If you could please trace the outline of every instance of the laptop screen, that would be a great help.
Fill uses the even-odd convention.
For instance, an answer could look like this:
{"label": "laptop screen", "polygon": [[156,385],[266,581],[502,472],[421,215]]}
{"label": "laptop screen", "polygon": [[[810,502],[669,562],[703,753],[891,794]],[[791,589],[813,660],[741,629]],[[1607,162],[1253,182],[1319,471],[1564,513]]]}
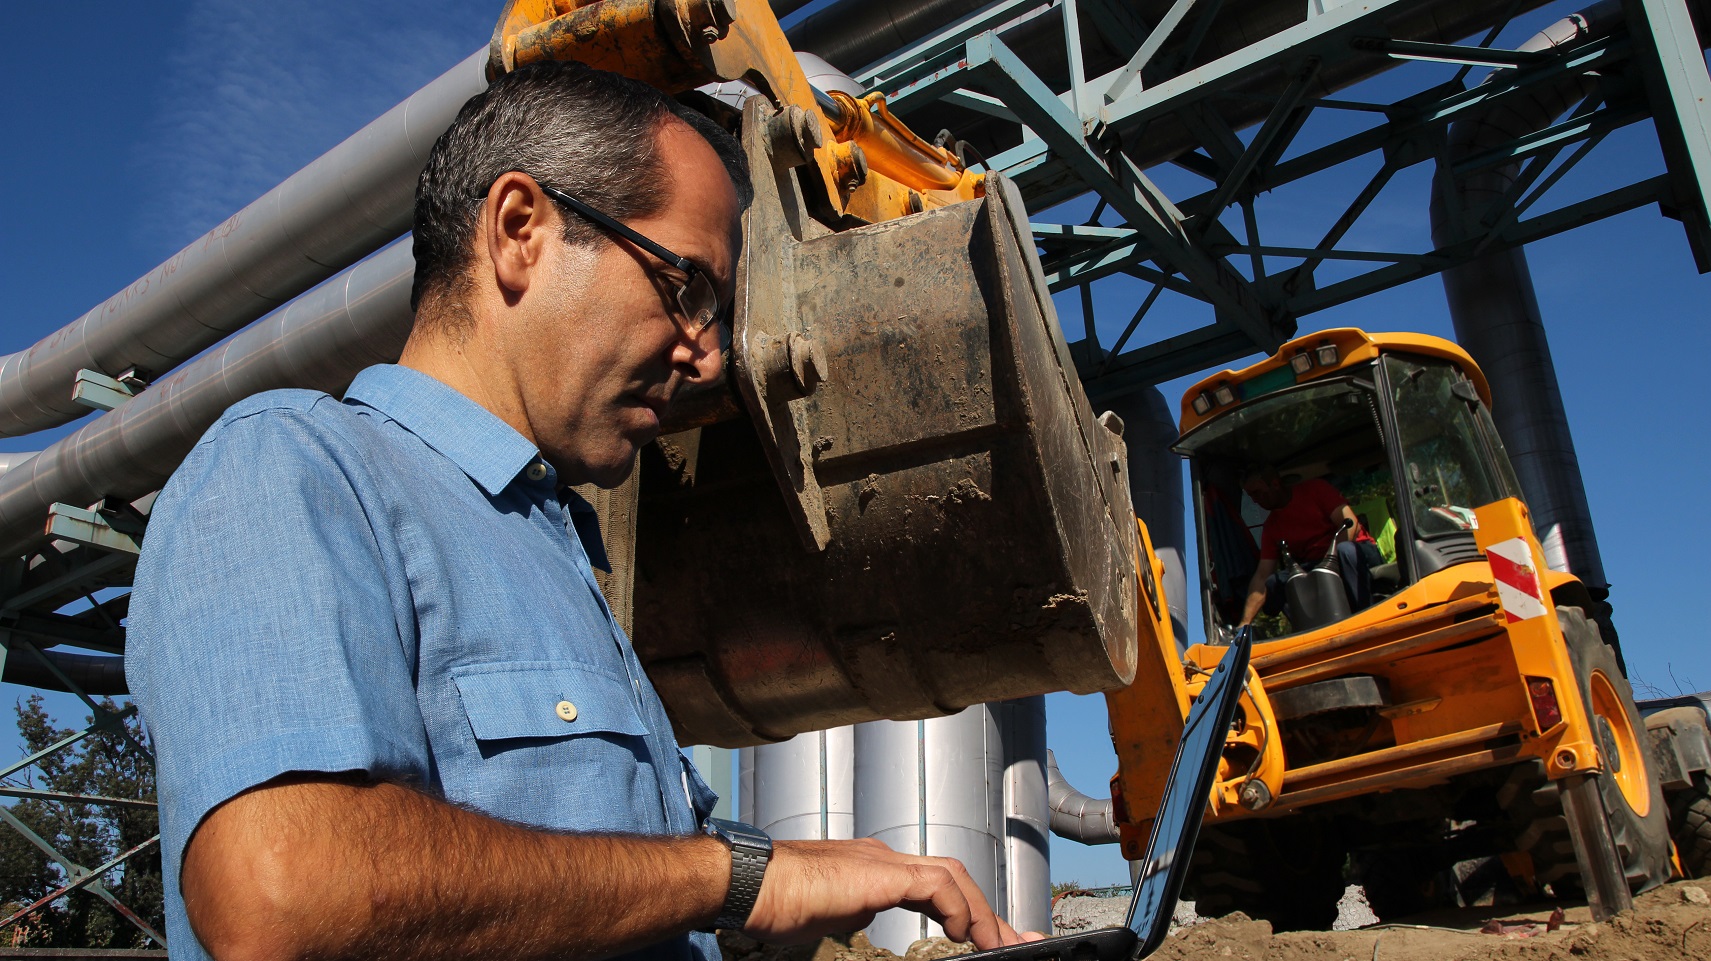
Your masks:
{"label": "laptop screen", "polygon": [[1166,788],[1166,794],[1155,820],[1126,923],[1139,939],[1134,957],[1143,957],[1155,949],[1166,935],[1215,779],[1219,759],[1245,680],[1252,643],[1245,634],[1230,647],[1191,707]]}

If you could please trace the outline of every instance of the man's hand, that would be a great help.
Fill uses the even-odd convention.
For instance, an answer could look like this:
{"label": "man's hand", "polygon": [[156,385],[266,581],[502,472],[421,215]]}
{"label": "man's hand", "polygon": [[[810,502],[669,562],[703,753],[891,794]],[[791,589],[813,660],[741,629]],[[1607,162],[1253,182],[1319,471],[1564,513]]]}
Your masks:
{"label": "man's hand", "polygon": [[917,857],[895,852],[881,841],[865,838],[853,841],[777,841],[755,909],[743,929],[744,934],[781,945],[866,928],[878,912],[891,908],[909,908],[937,921],[951,940],[970,940],[981,950],[1042,938],[1033,931],[1021,936],[994,912],[964,866],[954,858]]}
{"label": "man's hand", "polygon": [[770,943],[794,943],[865,928],[879,911],[899,906],[921,912],[939,923],[952,940],[970,941],[983,950],[1041,938],[1037,932],[1020,935],[995,913],[963,865],[954,859],[903,855],[872,838],[849,841],[778,841],[754,909],[744,929],[745,934]]}

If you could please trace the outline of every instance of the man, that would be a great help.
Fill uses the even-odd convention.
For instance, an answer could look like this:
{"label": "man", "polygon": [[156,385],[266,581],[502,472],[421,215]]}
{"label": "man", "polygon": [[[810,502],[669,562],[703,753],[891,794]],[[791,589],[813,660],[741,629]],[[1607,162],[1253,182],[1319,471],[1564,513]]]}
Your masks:
{"label": "man", "polygon": [[1282,609],[1283,600],[1280,580],[1277,576],[1281,546],[1286,544],[1292,557],[1309,568],[1326,556],[1334,545],[1351,610],[1362,610],[1371,603],[1371,568],[1384,562],[1381,553],[1341,493],[1327,481],[1315,477],[1290,485],[1269,465],[1248,470],[1242,481],[1243,489],[1256,504],[1269,512],[1262,528],[1260,560],[1250,580],[1240,626],[1248,627],[1263,609],[1272,612]]}
{"label": "man", "polygon": [[766,940],[800,940],[865,925],[877,911],[904,905],[939,920],[951,936],[987,947],[1018,941],[955,861],[898,855],[876,842],[779,842],[763,864],[758,842],[697,833],[712,798],[676,745],[661,704],[594,584],[590,564],[603,558],[590,510],[566,485],[621,483],[680,387],[720,376],[719,313],[730,303],[748,183],[740,150],[723,132],[642,84],[577,66],[552,64],[518,70],[470,101],[434,148],[417,188],[415,324],[399,363],[364,370],[342,401],[311,391],[274,391],[237,404],[204,437],[158,499],[130,610],[130,682],[158,749],[169,936],[175,958],[597,958],[625,954],[654,961],[705,961],[718,953],[705,929],[718,922]]}

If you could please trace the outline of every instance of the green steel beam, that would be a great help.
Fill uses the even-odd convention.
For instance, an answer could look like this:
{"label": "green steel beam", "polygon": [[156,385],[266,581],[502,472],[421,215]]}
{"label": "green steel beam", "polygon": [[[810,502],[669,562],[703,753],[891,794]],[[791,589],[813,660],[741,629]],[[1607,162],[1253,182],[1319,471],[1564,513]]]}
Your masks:
{"label": "green steel beam", "polygon": [[1113,241],[1132,241],[1138,233],[1131,227],[1109,227],[1094,225],[1078,225],[1043,223],[1036,221],[1030,223],[1031,232],[1038,242],[1057,241],[1084,244],[1108,244]]}
{"label": "green steel beam", "polygon": [[1080,181],[1093,189],[1145,238],[1156,254],[1204,292],[1217,309],[1244,330],[1262,347],[1274,346],[1283,340],[1269,318],[1272,311],[1260,301],[1245,279],[1221,259],[1212,257],[1189,236],[1180,210],[1125,156],[1117,152],[1108,160],[1095,154],[1085,139],[1081,120],[995,35],[984,34],[967,43],[968,66],[1049,146],[1053,153],[1074,171]]}
{"label": "green steel beam", "polygon": [[78,804],[89,804],[99,806],[114,806],[147,809],[157,809],[157,802],[128,798],[117,798],[94,795],[80,795],[29,789],[0,785],[0,797],[9,797]]}
{"label": "green steel beam", "polygon": [[1702,39],[1697,35],[1691,14],[1683,0],[1629,0],[1624,4],[1642,63],[1646,64],[1645,84],[1665,158],[1675,215],[1682,221],[1699,272],[1711,272],[1711,172],[1711,77],[1708,73]]}
{"label": "green steel beam", "polygon": [[1083,383],[1091,402],[1101,404],[1160,382],[1200,371],[1212,366],[1256,353],[1256,348],[1242,331],[1217,323],[1151,344],[1120,355],[1107,373],[1082,370]]}
{"label": "green steel beam", "polygon": [[94,627],[73,617],[54,613],[12,613],[0,616],[0,631],[8,631],[45,642],[44,646],[62,644],[110,654],[123,653],[124,633],[121,627]]}
{"label": "green steel beam", "polygon": [[[1180,109],[1183,103],[1244,86],[1275,66],[1276,57],[1283,55],[1296,62],[1313,55],[1327,63],[1356,56],[1371,57],[1375,54],[1351,50],[1345,38],[1360,33],[1381,33],[1381,25],[1403,13],[1429,7],[1434,0],[1375,0],[1338,7],[1150,88],[1135,90],[1128,67],[1108,76],[1107,103],[1098,119],[1114,129],[1131,130],[1159,116]],[[1089,84],[1097,89],[1099,81]]]}
{"label": "green steel beam", "polygon": [[[25,610],[42,603],[52,603],[55,609],[65,602],[60,599],[70,593],[72,597],[90,591],[89,585],[107,580],[110,576],[134,567],[136,560],[135,555],[119,552],[102,553],[86,560],[88,548],[79,548],[80,556],[66,563],[56,559],[52,562],[56,567],[41,580],[32,580],[24,589],[8,598],[0,598],[0,613]],[[45,558],[59,553],[50,548],[40,556]]]}

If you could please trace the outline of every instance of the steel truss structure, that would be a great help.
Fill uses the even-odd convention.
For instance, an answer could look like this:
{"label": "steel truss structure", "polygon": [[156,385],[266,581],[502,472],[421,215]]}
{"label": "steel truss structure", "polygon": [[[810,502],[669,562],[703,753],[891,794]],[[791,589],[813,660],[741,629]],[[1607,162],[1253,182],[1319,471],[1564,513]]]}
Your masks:
{"label": "steel truss structure", "polygon": [[[98,733],[115,733],[152,763],[152,751],[127,731],[125,721],[137,712],[133,704],[112,712],[97,701],[45,649],[68,645],[112,656],[123,652],[124,631],[121,622],[128,608],[128,592],[102,600],[97,595],[108,588],[128,586],[138,548],[142,518],[127,506],[125,511],[82,510],[59,505],[49,523],[49,532],[64,539],[0,572],[0,665],[9,677],[40,687],[72,693],[89,709],[91,721],[86,727],[0,770],[0,798],[31,799],[72,808],[83,806],[156,808],[154,800],[49,792],[28,786],[28,770]],[[0,940],[60,899],[82,891],[98,898],[159,947],[148,949],[107,949],[96,952],[102,957],[165,958],[165,936],[138,913],[123,903],[105,882],[129,861],[159,844],[159,832],[97,866],[79,864],[3,806],[0,819],[61,869],[64,883],[38,900],[0,918]],[[1,948],[7,957],[64,956],[64,949]],[[58,612],[79,602],[87,606],[75,615]]]}
{"label": "steel truss structure", "polygon": [[[1386,25],[1457,0],[1305,0],[1301,22],[1211,59],[1198,55],[1224,8],[1222,0],[1175,0],[1150,24],[1125,0],[997,0],[854,74],[861,86],[886,93],[888,108],[918,129],[932,129],[947,112],[986,124],[967,139],[996,145],[985,165],[1015,180],[1032,211],[1047,211],[1091,194],[1092,213],[1075,223],[1033,223],[1050,288],[1081,295],[1081,339],[1072,345],[1088,394],[1096,402],[1280,345],[1305,315],[1651,203],[1682,223],[1700,271],[1711,270],[1711,81],[1687,0],[1626,0],[1619,24],[1597,36],[1542,53],[1495,49],[1502,25],[1539,0],[1512,0],[1471,43],[1450,43],[1393,35]],[[106,712],[44,650],[64,645],[111,655],[122,653],[127,595],[101,596],[129,585],[145,519],[129,504],[57,505],[38,553],[0,567],[0,667],[32,666],[33,684],[73,692],[91,708],[95,722],[78,734],[0,771],[0,796],[95,805],[152,805],[135,799],[51,795],[7,780],[98,731],[121,730],[130,711]],[[1452,213],[1449,237],[1422,251],[1355,250],[1344,243],[1384,188],[1405,170],[1430,163]],[[1311,246],[1270,245],[1256,197],[1374,157],[1378,171],[1348,180],[1352,193],[1329,229]],[[1556,122],[1468,157],[1450,155],[1448,129],[1571,76],[1589,77],[1593,93]],[[1614,131],[1648,119],[1655,127],[1667,170],[1558,205],[1553,189]],[[45,899],[0,921],[0,933],[60,897],[82,890],[102,899],[163,948],[164,937],[118,901],[101,880],[159,840],[157,836],[100,866],[77,865],[0,806],[0,817],[63,868],[67,882]],[[1453,77],[1381,103],[1341,98],[1328,92],[1407,60],[1456,65]],[[1153,337],[1148,314],[1167,290],[1207,306],[1211,322],[1175,336]],[[1509,164],[1520,167],[1506,193],[1483,207],[1461,209],[1452,187],[1459,180]],[[1094,285],[1120,275],[1151,285],[1132,312],[1107,320],[1095,306]],[[1305,124],[1326,114],[1368,119],[1365,128],[1308,149],[1297,148]],[[88,372],[90,406],[114,407],[139,386]],[[1153,168],[1167,162],[1201,180],[1199,192],[1169,197]],[[1372,265],[1363,272],[1325,282],[1320,275],[1326,265]],[[1125,59],[1117,69],[1093,73],[1114,47]],[[1083,42],[1100,37],[1104,59],[1089,61]],[[120,951],[100,956],[162,956],[164,951]],[[1472,70],[1494,71],[1483,83],[1468,83]],[[1043,27],[1057,48],[1040,50]]]}
{"label": "steel truss structure", "polygon": [[[1700,270],[1711,270],[1706,200],[1711,151],[1706,97],[1711,80],[1684,0],[1628,0],[1625,23],[1601,36],[1544,53],[1493,49],[1499,31],[1522,6],[1517,2],[1474,44],[1450,44],[1390,36],[1385,24],[1430,4],[1415,0],[1309,3],[1306,20],[1236,52],[1183,71],[1222,6],[1217,0],[1177,0],[1151,32],[1114,0],[1004,0],[857,75],[863,85],[886,92],[891,110],[912,121],[938,105],[954,105],[1010,125],[1016,145],[990,158],[989,166],[1015,179],[1034,212],[1089,193],[1098,198],[1092,216],[1082,223],[1034,223],[1051,288],[1082,293],[1084,338],[1074,346],[1088,393],[1096,401],[1254,353],[1271,351],[1296,330],[1296,319],[1454,266],[1492,250],[1512,248],[1650,203],[1682,221]],[[1340,246],[1386,185],[1409,166],[1432,164],[1444,184],[1517,162],[1521,169],[1508,193],[1482,209],[1457,209],[1452,240],[1423,251],[1369,251]],[[1267,245],[1255,198],[1370,155],[1382,159],[1317,243],[1307,247]],[[1469,158],[1449,156],[1447,130],[1571,75],[1595,78],[1595,92],[1567,118]],[[1612,131],[1650,118],[1656,126],[1668,171],[1559,206],[1541,202]],[[1384,104],[1317,94],[1331,76],[1361,76],[1408,59],[1459,65],[1451,79]],[[1050,86],[1004,38],[1043,18],[1057,20],[1070,67],[1067,89]],[[1190,134],[1191,149],[1163,158],[1207,182],[1192,196],[1169,198],[1134,158],[1149,156],[1151,134],[1171,124]],[[1212,322],[1184,334],[1148,342],[1143,322],[1166,289],[1209,305]],[[1107,325],[1095,313],[1091,284],[1122,273],[1152,285],[1133,314]],[[1308,118],[1331,112],[1358,114],[1375,120],[1359,133],[1291,154]],[[1134,51],[1123,68],[1088,79],[1081,57],[1089,20],[1106,43],[1126,42]],[[1317,282],[1321,266],[1333,262],[1373,264],[1365,273],[1328,283]],[[1493,68],[1490,80],[1469,85],[1471,70]],[[1100,327],[1122,329],[1108,344],[1099,339]]]}

